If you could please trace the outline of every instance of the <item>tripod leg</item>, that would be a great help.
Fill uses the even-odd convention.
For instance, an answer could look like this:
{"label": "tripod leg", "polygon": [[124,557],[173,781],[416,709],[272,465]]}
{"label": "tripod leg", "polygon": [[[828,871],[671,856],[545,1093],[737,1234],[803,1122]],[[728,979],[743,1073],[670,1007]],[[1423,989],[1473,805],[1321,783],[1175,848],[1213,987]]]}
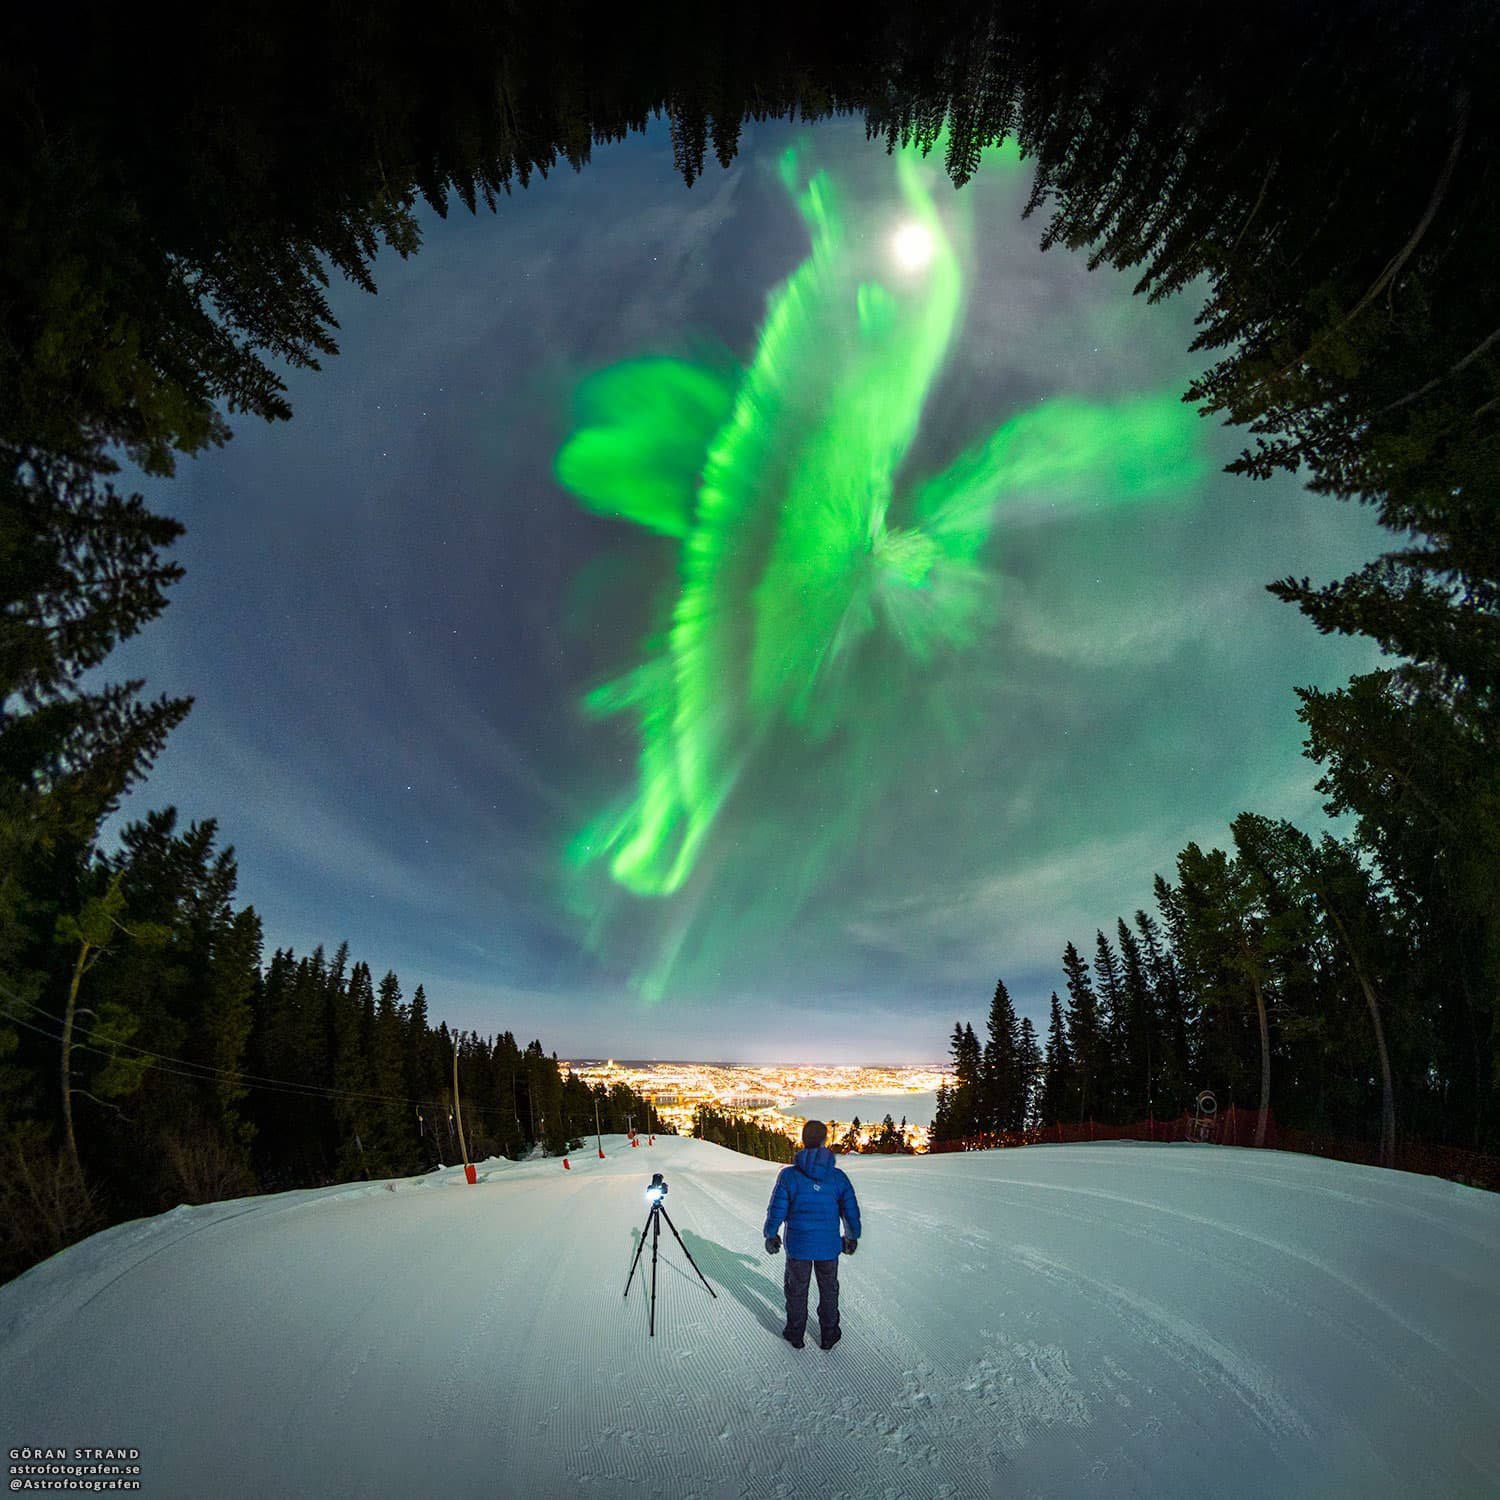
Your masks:
{"label": "tripod leg", "polygon": [[628,1291],[645,1242],[645,1230],[650,1225],[653,1211],[649,1209],[647,1223],[643,1226],[640,1240],[631,1265],[624,1294],[628,1298]]}
{"label": "tripod leg", "polygon": [[697,1265],[677,1231],[663,1206],[660,1210],[661,1215],[667,1219],[668,1224],[687,1258],[695,1271],[699,1276],[705,1286],[716,1299],[717,1295]]}
{"label": "tripod leg", "polygon": [[652,1260],[649,1335],[654,1338],[654,1315],[656,1296],[657,1270],[657,1258],[661,1211],[658,1203],[653,1211],[654,1224],[652,1238]]}

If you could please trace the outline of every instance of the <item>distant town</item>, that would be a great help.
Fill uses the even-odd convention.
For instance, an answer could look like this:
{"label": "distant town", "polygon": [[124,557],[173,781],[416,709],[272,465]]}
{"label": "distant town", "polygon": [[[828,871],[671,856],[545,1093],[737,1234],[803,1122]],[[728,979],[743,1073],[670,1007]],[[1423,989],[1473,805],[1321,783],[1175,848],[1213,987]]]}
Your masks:
{"label": "distant town", "polygon": [[[750,1065],[696,1062],[581,1059],[562,1062],[561,1066],[590,1084],[626,1084],[647,1099],[660,1119],[684,1135],[692,1133],[695,1111],[705,1106],[779,1130],[800,1143],[802,1125],[813,1116],[829,1125],[830,1146],[846,1137],[857,1114],[860,1123],[854,1137],[864,1149],[879,1135],[884,1113],[889,1112],[899,1124],[903,1111],[887,1103],[879,1115],[868,1119],[855,1102],[843,1097],[829,1098],[829,1109],[814,1114],[807,1106],[817,1096],[930,1094],[953,1081],[951,1071],[941,1066]],[[928,1125],[906,1122],[906,1144],[919,1152],[928,1149]]]}

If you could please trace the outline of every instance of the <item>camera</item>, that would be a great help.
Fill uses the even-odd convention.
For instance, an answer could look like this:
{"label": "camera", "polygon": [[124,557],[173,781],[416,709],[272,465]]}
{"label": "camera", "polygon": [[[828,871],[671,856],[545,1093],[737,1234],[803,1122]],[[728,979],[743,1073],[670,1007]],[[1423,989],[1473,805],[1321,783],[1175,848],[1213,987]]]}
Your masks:
{"label": "camera", "polygon": [[653,1203],[659,1203],[666,1195],[669,1190],[662,1174],[658,1172],[653,1175],[650,1185],[646,1188],[646,1197]]}

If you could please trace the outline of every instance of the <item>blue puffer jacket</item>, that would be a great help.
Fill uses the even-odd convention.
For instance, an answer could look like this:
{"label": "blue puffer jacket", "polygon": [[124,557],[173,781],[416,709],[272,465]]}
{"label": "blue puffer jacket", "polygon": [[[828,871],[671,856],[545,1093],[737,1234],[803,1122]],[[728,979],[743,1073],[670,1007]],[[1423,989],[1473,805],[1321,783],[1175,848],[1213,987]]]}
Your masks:
{"label": "blue puffer jacket", "polygon": [[861,1233],[859,1210],[853,1186],[844,1172],[837,1167],[834,1153],[825,1147],[799,1150],[792,1165],[780,1171],[770,1200],[763,1236],[770,1239],[786,1223],[785,1252],[790,1258],[818,1260],[834,1259],[841,1251],[840,1216],[850,1238],[858,1239]]}

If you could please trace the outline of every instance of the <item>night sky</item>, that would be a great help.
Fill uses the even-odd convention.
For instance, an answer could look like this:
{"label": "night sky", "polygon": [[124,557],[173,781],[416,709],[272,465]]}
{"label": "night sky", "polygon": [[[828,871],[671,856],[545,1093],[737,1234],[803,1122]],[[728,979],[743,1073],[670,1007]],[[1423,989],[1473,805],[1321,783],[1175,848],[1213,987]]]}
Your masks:
{"label": "night sky", "polygon": [[1219,472],[1245,441],[1173,402],[1194,372],[1191,294],[1156,308],[1130,296],[1131,278],[1037,246],[1042,220],[1020,221],[1028,174],[1000,160],[957,194],[933,163],[903,166],[847,125],[755,127],[732,169],[683,187],[661,128],[514,195],[494,215],[423,215],[423,251],[377,264],[378,297],[334,285],[342,353],[320,373],[289,376],[294,421],[271,428],[239,419],[230,445],[137,488],[189,527],[177,554],[189,571],[168,612],[109,665],[198,702],[123,817],[171,804],[187,819],[217,817],[272,947],[337,945],[428,990],[433,1018],[583,1056],[909,1063],[942,1058],[954,1018],[982,1019],[997,974],[1041,1023],[1063,946],[1136,911],[1187,840],[1221,844],[1243,808],[1320,827],[1315,767],[1301,757],[1293,685],[1336,685],[1374,662],[1369,644],[1326,639],[1262,586],[1283,573],[1340,576],[1381,549],[1371,517],[1280,480],[1258,485]]}

